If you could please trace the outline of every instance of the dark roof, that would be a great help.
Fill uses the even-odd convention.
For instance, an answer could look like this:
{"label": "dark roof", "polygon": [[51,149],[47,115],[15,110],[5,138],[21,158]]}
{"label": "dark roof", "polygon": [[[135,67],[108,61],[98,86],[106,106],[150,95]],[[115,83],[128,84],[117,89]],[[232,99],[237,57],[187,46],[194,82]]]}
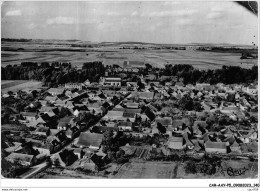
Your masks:
{"label": "dark roof", "polygon": [[128,113],[136,113],[134,114],[138,113],[141,113],[141,109],[135,109],[125,108],[124,111]]}
{"label": "dark roof", "polygon": [[154,120],[156,116],[155,115],[150,109],[146,109],[145,112],[146,116],[152,121]]}
{"label": "dark roof", "polygon": [[156,122],[160,123],[164,126],[172,125],[172,121],[171,117],[167,117],[163,118],[158,118],[154,119],[156,120]]}
{"label": "dark roof", "polygon": [[119,121],[117,125],[118,126],[132,126],[132,123],[131,122]]}
{"label": "dark roof", "polygon": [[177,128],[178,126],[182,126],[183,123],[185,123],[181,120],[173,120],[172,123],[173,128]]}
{"label": "dark roof", "polygon": [[69,116],[67,116],[65,117],[60,119],[59,121],[61,124],[61,122],[65,123],[69,123],[70,121],[73,117]]}
{"label": "dark roof", "polygon": [[207,141],[205,144],[205,148],[211,148],[222,149],[226,149],[226,143],[222,142],[215,142]]}
{"label": "dark roof", "polygon": [[104,102],[102,106],[105,108],[109,108],[110,106],[111,105],[107,102],[105,102],[105,104]]}
{"label": "dark roof", "polygon": [[34,117],[38,114],[35,112],[23,112],[19,113],[23,116],[27,116]]}
{"label": "dark roof", "polygon": [[76,144],[88,147],[91,146],[99,147],[100,146],[102,142],[103,136],[102,134],[92,133],[86,133],[82,132],[79,137],[78,143]]}
{"label": "dark roof", "polygon": [[135,117],[135,113],[125,112],[123,113],[123,117],[128,118],[134,118]]}

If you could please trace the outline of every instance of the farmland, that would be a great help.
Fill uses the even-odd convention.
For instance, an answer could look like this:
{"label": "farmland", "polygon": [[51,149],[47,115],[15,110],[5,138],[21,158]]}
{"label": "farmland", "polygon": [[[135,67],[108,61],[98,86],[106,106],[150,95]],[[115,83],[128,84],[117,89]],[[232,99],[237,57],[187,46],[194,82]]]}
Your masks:
{"label": "farmland", "polygon": [[15,92],[21,90],[30,89],[28,88],[33,89],[35,88],[36,89],[40,87],[41,87],[42,83],[41,82],[25,80],[16,80],[12,81],[8,80],[9,81],[5,80],[2,80],[1,83],[1,89],[2,93],[8,93],[6,92],[11,91]]}
{"label": "farmland", "polygon": [[[219,179],[232,178],[244,178],[248,177],[253,178],[257,177],[258,172],[257,169],[257,162],[251,162],[244,160],[232,160],[228,161],[223,161],[220,167],[215,174],[211,175],[201,174],[203,173],[189,174],[185,173],[185,168],[184,170],[185,163],[175,162],[162,162],[158,161],[154,162],[136,161],[127,163],[121,167],[121,168],[114,178],[119,179],[123,178],[124,179],[169,179],[180,178],[184,179],[201,178],[215,178]],[[233,169],[245,169],[245,172],[239,175],[230,176],[227,172],[228,167],[230,167]]]}
{"label": "farmland", "polygon": [[[111,65],[115,64],[122,65],[125,60],[143,61],[157,67],[163,67],[167,64],[189,64],[199,69],[213,69],[220,68],[224,65],[233,66],[239,66],[245,68],[251,68],[252,66],[257,64],[257,59],[252,59],[240,60],[241,53],[233,52],[198,51],[193,49],[182,50],[160,49],[158,50],[153,48],[162,46],[163,45],[143,44],[141,43],[137,44],[111,43],[96,43],[82,42],[56,41],[51,42],[43,40],[20,43],[20,42],[3,42],[1,56],[2,62],[2,66],[19,64],[26,61],[35,62],[71,62],[73,66],[77,66],[81,67],[84,62],[101,61],[106,65]],[[143,47],[139,49],[123,49],[122,46],[126,46],[131,47],[136,46],[138,47]]]}

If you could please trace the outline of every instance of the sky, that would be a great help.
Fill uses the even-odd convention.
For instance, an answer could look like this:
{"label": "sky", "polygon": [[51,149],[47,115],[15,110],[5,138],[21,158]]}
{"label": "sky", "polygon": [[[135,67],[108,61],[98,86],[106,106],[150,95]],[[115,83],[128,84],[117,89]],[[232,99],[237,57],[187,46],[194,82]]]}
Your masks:
{"label": "sky", "polygon": [[149,1],[105,1],[95,2],[93,1],[85,2],[80,1],[76,2],[65,1],[61,2],[57,1],[38,2],[34,1],[13,1],[3,3],[1,9],[1,34],[2,38],[19,38],[42,39],[75,39],[96,42],[116,42],[131,41],[174,44],[172,43],[220,43],[243,44],[252,45],[252,42],[258,45],[258,17],[241,6],[233,2],[207,2]]}

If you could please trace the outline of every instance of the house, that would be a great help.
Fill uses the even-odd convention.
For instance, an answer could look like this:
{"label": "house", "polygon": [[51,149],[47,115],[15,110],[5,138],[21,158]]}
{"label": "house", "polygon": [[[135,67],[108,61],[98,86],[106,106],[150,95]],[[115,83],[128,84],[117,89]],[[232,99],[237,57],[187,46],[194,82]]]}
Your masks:
{"label": "house", "polygon": [[40,126],[37,128],[36,129],[34,132],[31,132],[34,134],[46,136],[46,134],[49,128],[42,125],[43,126]]}
{"label": "house", "polygon": [[159,123],[166,128],[169,128],[167,127],[171,128],[172,126],[172,118],[170,117],[165,117],[163,118],[159,117],[154,120],[158,123]]}
{"label": "house", "polygon": [[16,162],[22,165],[23,166],[28,166],[26,167],[32,166],[37,163],[35,156],[26,154],[16,153],[12,153],[6,157],[5,158],[8,162],[12,163],[16,163]]}
{"label": "house", "polygon": [[206,121],[195,121],[192,127],[193,134],[200,135],[204,134],[205,133],[206,125],[207,127]]}
{"label": "house", "polygon": [[212,86],[208,83],[196,83],[196,88],[200,90],[203,89],[208,89]]}
{"label": "house", "polygon": [[87,79],[84,83],[85,86],[89,86],[91,84],[89,80]]}
{"label": "house", "polygon": [[74,118],[69,116],[68,116],[66,117],[65,117],[59,120],[59,122],[57,128],[58,130],[62,130],[66,131],[67,129],[68,128],[72,125],[70,124],[72,119]]}
{"label": "house", "polygon": [[17,142],[13,142],[6,145],[8,146],[8,147],[4,149],[7,153],[10,153],[20,151],[22,149],[22,145],[21,147],[22,143]]}
{"label": "house", "polygon": [[138,109],[139,107],[139,103],[134,103],[128,102],[124,104],[127,108]]}
{"label": "house", "polygon": [[47,92],[51,94],[53,96],[55,96],[60,95],[64,93],[64,89],[62,88],[50,88]]}
{"label": "house", "polygon": [[141,99],[150,101],[153,100],[154,94],[154,92],[138,92],[138,97]]}
{"label": "house", "polygon": [[226,143],[224,142],[215,142],[207,141],[205,144],[205,151],[208,153],[222,153],[226,154],[227,152]]}
{"label": "house", "polygon": [[155,114],[149,109],[146,109],[145,111],[145,115],[152,121],[156,118]]}
{"label": "house", "polygon": [[123,114],[123,119],[124,117],[126,121],[129,120],[131,122],[135,122],[136,117],[136,113],[128,112],[125,111]]}
{"label": "house", "polygon": [[241,154],[242,152],[240,146],[237,142],[238,141],[234,141],[231,145],[230,142],[228,145],[230,149],[231,154],[232,153]]}
{"label": "house", "polygon": [[238,112],[239,110],[239,108],[235,106],[231,106],[227,107],[222,107],[220,111],[221,113],[226,114],[233,114]]}
{"label": "house", "polygon": [[137,82],[126,82],[127,86],[129,87],[133,87],[137,88],[138,87]]}
{"label": "house", "polygon": [[82,90],[82,84],[80,83],[66,83],[65,85],[65,89],[75,89]]}
{"label": "house", "polygon": [[115,111],[111,110],[113,111],[108,111],[108,113],[102,118],[105,120],[113,120],[111,121],[116,120],[123,120],[123,113],[125,112],[121,111]]}
{"label": "house", "polygon": [[36,121],[37,113],[35,112],[21,112],[20,114],[29,122],[31,122]]}
{"label": "house", "polygon": [[46,96],[45,98],[45,102],[46,101],[50,103],[55,103],[58,98],[56,96],[54,97],[50,96]]}
{"label": "house", "polygon": [[67,128],[66,132],[65,133],[68,138],[73,139],[75,136],[79,131],[79,129],[75,126]]}
{"label": "house", "polygon": [[77,143],[77,145],[81,146],[82,147],[88,147],[92,149],[97,150],[100,148],[103,138],[103,135],[102,134],[92,133],[88,133],[82,132],[79,137],[79,139]]}
{"label": "house", "polygon": [[248,85],[250,86],[246,87],[246,91],[244,92],[248,92],[247,93],[252,95],[256,95],[258,91],[257,89],[257,85],[256,87],[252,85]]}
{"label": "house", "polygon": [[183,142],[183,137],[170,137],[167,143],[167,145],[169,149],[180,150],[184,149]]}
{"label": "house", "polygon": [[117,127],[119,128],[119,131],[132,131],[132,123],[130,122],[125,121],[121,121],[117,123]]}
{"label": "house", "polygon": [[73,151],[76,156],[77,154],[78,159],[82,159],[84,154],[83,150],[80,148],[75,148]]}
{"label": "house", "polygon": [[102,134],[107,130],[109,130],[118,131],[118,127],[113,126],[115,125],[111,126],[107,126],[95,125],[97,126],[93,126],[90,130],[91,133],[97,133]]}

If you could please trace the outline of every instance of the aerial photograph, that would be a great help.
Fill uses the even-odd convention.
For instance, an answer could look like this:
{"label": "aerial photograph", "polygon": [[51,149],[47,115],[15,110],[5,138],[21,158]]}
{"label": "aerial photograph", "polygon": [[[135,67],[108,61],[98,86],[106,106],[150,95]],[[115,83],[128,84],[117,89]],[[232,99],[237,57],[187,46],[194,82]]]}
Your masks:
{"label": "aerial photograph", "polygon": [[254,179],[258,178],[258,13],[258,5],[256,1],[110,1],[6,1],[1,4],[1,179]]}

